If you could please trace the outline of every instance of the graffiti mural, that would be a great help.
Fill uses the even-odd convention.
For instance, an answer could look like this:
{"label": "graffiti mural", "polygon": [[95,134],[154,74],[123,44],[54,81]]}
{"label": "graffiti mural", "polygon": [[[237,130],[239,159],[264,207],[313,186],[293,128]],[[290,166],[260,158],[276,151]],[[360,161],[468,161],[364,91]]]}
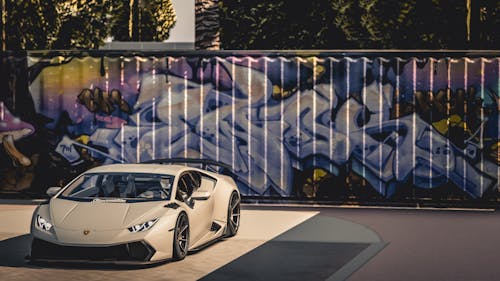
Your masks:
{"label": "graffiti mural", "polygon": [[[190,55],[109,55],[102,53],[97,56],[72,53],[51,55],[32,53],[27,58],[27,90],[34,117],[25,119],[17,117],[12,101],[4,98],[1,106],[0,139],[6,156],[2,169],[18,169],[42,165],[36,171],[60,171],[48,180],[36,182],[36,172],[30,190],[43,190],[42,184],[61,184],[79,172],[94,166],[109,163],[131,163],[163,158],[182,157],[212,159],[231,165],[241,191],[245,196],[325,199],[345,201],[366,201],[432,198],[436,200],[447,199],[498,199],[499,149],[499,92],[500,60],[494,57],[384,57],[355,55],[344,57],[326,53],[314,56],[278,55],[253,56],[218,53],[208,56]],[[36,139],[40,142],[25,155],[14,144],[21,139]]]}

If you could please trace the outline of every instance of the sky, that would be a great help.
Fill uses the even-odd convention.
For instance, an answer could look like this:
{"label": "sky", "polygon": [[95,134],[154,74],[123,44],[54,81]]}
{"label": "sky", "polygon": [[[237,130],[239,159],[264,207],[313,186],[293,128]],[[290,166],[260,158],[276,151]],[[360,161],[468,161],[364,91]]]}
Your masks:
{"label": "sky", "polygon": [[175,25],[170,32],[170,37],[166,42],[195,42],[195,13],[194,0],[172,0],[173,5],[177,16],[177,20]]}

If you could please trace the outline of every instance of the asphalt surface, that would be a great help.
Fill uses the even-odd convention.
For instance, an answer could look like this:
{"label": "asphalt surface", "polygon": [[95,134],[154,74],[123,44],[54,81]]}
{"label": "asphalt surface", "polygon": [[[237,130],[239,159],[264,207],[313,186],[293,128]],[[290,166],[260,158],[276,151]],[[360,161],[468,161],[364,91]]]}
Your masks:
{"label": "asphalt surface", "polygon": [[351,275],[348,280],[451,280],[455,281],[466,280],[482,281],[491,280],[500,280],[499,254],[500,250],[500,211],[462,211],[428,210],[358,209],[322,208],[319,214],[346,220],[366,226],[378,234],[381,239],[387,243],[384,249]]}
{"label": "asphalt surface", "polygon": [[201,280],[285,280],[289,281],[298,280],[344,280],[386,245],[376,233],[367,228],[357,224],[330,216],[325,216],[320,213],[267,242],[206,276]]}
{"label": "asphalt surface", "polygon": [[[198,253],[190,256],[180,262],[164,264],[156,267],[141,269],[90,267],[84,268],[56,266],[52,267],[33,266],[24,262],[23,256],[29,249],[29,236],[26,221],[30,219],[33,206],[7,205],[0,204],[0,280],[108,280],[112,279],[131,280],[194,280],[202,278],[213,281],[229,275],[232,280],[244,279],[249,268],[254,273],[262,272],[253,279],[268,280],[281,273],[292,274],[298,280],[437,280],[500,280],[499,252],[500,248],[500,212],[468,211],[449,211],[431,210],[317,208],[244,206],[242,216],[242,226],[237,236],[217,243]],[[314,275],[305,273],[310,266],[315,266],[320,274]],[[371,245],[384,245],[375,248]],[[302,250],[304,255],[298,256]],[[302,270],[303,275],[297,274]]]}

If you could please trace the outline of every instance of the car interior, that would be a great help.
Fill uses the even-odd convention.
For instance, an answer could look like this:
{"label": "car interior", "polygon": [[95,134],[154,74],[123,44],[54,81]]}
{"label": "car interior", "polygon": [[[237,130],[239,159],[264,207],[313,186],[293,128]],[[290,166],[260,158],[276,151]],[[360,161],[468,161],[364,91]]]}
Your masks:
{"label": "car interior", "polygon": [[87,175],[83,177],[75,183],[77,186],[63,193],[63,196],[85,198],[129,198],[152,199],[167,199],[170,197],[172,178],[171,176],[131,174],[109,174],[107,175]]}

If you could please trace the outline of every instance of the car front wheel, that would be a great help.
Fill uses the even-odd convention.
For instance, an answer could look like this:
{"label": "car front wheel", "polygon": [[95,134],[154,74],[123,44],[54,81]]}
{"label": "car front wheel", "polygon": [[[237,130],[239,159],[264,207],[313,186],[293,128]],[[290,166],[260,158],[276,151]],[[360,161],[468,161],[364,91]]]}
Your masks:
{"label": "car front wheel", "polygon": [[184,259],[187,254],[188,250],[189,242],[189,223],[187,215],[181,212],[177,219],[176,224],[174,231],[173,252],[173,260],[180,260]]}

